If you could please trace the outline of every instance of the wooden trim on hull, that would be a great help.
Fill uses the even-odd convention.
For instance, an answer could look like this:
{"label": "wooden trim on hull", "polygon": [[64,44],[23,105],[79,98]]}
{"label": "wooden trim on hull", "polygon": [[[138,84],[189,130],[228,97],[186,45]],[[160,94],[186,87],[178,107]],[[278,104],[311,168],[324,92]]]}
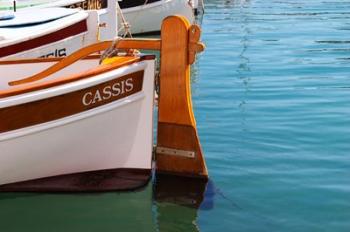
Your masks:
{"label": "wooden trim on hull", "polygon": [[95,192],[123,190],[133,190],[145,186],[149,181],[151,174],[151,169],[139,169],[122,168],[118,169],[114,169],[94,171],[49,177],[26,181],[2,185],[0,185],[0,192]]}
{"label": "wooden trim on hull", "polygon": [[19,43],[7,46],[0,49],[0,58],[12,55],[18,53],[33,49],[39,47],[65,39],[69,37],[74,36],[87,31],[87,24],[86,20],[82,20],[82,21],[52,33],[45,35],[32,39]]}
{"label": "wooden trim on hull", "polygon": [[[137,57],[121,57],[119,61],[111,64],[102,65],[95,68],[87,71],[83,73],[75,74],[69,76],[56,79],[49,81],[30,84],[25,86],[21,86],[1,91],[0,89],[0,98],[3,98],[17,95],[34,91],[44,89],[69,83],[75,81],[84,79],[104,73],[136,62],[141,59]],[[42,79],[40,76],[44,76],[44,78],[70,65],[72,63],[65,63],[65,60],[70,57],[64,58],[66,59],[59,58],[63,64],[61,65],[60,62],[54,65],[40,73],[34,76],[40,78],[34,81]],[[50,59],[41,59],[23,60],[17,63],[34,63],[38,60],[47,61],[51,61],[51,57]],[[48,70],[52,70],[52,67],[55,67],[56,65],[60,66],[57,70],[53,71],[48,74]],[[10,62],[4,61],[0,61],[0,65],[4,64],[8,64]],[[21,82],[24,80],[18,80],[17,82]]]}
{"label": "wooden trim on hull", "polygon": [[144,71],[138,71],[97,85],[69,93],[33,102],[13,106],[0,109],[0,133],[8,132],[14,130],[23,128],[52,121],[83,112],[112,102],[126,97],[141,91],[142,90]]}

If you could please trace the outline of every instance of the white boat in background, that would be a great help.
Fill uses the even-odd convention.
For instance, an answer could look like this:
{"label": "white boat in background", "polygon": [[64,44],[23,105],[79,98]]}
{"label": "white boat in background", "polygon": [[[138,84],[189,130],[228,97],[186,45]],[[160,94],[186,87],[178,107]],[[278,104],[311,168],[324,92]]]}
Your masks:
{"label": "white boat in background", "polygon": [[[180,15],[185,16],[192,24],[195,19],[195,12],[198,12],[196,7],[198,7],[198,0],[118,0],[120,1],[114,0],[114,5],[117,1],[121,9],[118,15],[119,29],[119,35],[123,35],[125,33],[124,26],[132,34],[155,33],[159,33],[162,20],[168,16],[173,15]],[[39,8],[63,6],[70,8],[81,8],[86,10],[107,8],[110,3],[106,0],[58,0],[54,1],[42,0],[24,0],[16,1],[20,4],[20,8],[26,7],[41,7]]]}
{"label": "white boat in background", "polygon": [[116,5],[110,4],[109,8],[101,10],[91,10],[87,11],[75,9],[57,8],[29,8],[15,12],[13,18],[5,20],[0,20],[0,59],[28,58],[43,57],[59,57],[66,56],[83,47],[101,40],[109,40],[113,39],[117,36]]}
{"label": "white boat in background", "polygon": [[54,0],[56,1],[48,0],[15,0],[17,1],[11,0],[0,0],[0,11],[5,10],[9,10],[13,11],[15,7],[17,10],[30,7],[43,7],[41,6],[48,7],[62,7],[73,4],[76,4],[83,1],[84,0]]}
{"label": "white boat in background", "polygon": [[[170,15],[178,15],[185,16],[190,23],[194,23],[195,18],[194,15],[194,11],[193,7],[188,0],[122,0],[118,2],[126,21],[128,29],[130,30],[131,34],[135,34],[154,33],[160,31],[161,23],[163,19]],[[123,19],[121,18],[121,14],[118,14],[119,30],[124,27],[123,23]]]}
{"label": "white boat in background", "polygon": [[195,14],[196,15],[204,14],[204,0],[190,0],[191,3],[193,7]]}
{"label": "white boat in background", "polygon": [[[132,34],[146,34],[159,33],[162,21],[167,17],[171,15],[178,15],[185,16],[190,23],[194,23],[195,19],[195,7],[198,7],[198,0],[123,0],[117,0],[122,12],[118,12],[118,25],[119,35],[124,35],[127,29]],[[109,3],[107,5],[107,0],[83,0],[81,2],[67,6],[72,8],[79,7],[85,9],[96,9],[107,7]]]}
{"label": "white boat in background", "polygon": [[86,45],[97,42],[98,22],[97,14],[72,9],[56,8],[50,8],[46,9],[32,9],[29,11],[20,11],[15,13],[15,19],[0,21],[0,59],[28,58],[43,57],[60,57],[65,56]]}

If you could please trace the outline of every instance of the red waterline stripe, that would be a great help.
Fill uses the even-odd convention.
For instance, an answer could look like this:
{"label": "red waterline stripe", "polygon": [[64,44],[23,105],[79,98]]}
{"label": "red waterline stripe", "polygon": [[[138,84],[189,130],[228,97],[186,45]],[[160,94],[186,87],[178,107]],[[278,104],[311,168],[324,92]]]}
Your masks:
{"label": "red waterline stripe", "polygon": [[82,21],[52,33],[45,35],[26,41],[16,44],[1,48],[0,51],[0,58],[22,52],[28,50],[43,46],[47,44],[53,43],[64,39],[87,31],[87,25],[86,20],[82,20]]}

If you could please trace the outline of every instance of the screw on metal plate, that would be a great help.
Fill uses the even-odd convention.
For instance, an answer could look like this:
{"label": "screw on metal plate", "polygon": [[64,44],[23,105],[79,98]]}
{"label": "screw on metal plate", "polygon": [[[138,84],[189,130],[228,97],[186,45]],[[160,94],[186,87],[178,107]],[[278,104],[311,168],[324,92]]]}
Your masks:
{"label": "screw on metal plate", "polygon": [[195,152],[193,151],[188,151],[175,149],[162,147],[157,147],[156,149],[156,153],[159,154],[167,155],[180,156],[190,158],[195,158]]}

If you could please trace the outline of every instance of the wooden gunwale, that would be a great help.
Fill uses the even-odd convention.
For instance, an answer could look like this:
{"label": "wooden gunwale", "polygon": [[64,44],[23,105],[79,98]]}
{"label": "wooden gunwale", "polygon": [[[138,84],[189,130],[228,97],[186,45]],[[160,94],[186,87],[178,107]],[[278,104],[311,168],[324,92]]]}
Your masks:
{"label": "wooden gunwale", "polygon": [[[11,89],[0,91],[0,99],[3,98],[17,95],[30,92],[48,88],[84,79],[94,76],[125,66],[129,65],[136,62],[140,61],[140,57],[121,57],[119,61],[110,64],[102,65],[90,70],[81,73],[63,77],[48,81],[45,82],[29,84],[25,86],[20,86],[11,88]],[[28,63],[35,62],[37,61],[34,59],[32,60],[27,60]],[[0,61],[0,66],[2,63]]]}

